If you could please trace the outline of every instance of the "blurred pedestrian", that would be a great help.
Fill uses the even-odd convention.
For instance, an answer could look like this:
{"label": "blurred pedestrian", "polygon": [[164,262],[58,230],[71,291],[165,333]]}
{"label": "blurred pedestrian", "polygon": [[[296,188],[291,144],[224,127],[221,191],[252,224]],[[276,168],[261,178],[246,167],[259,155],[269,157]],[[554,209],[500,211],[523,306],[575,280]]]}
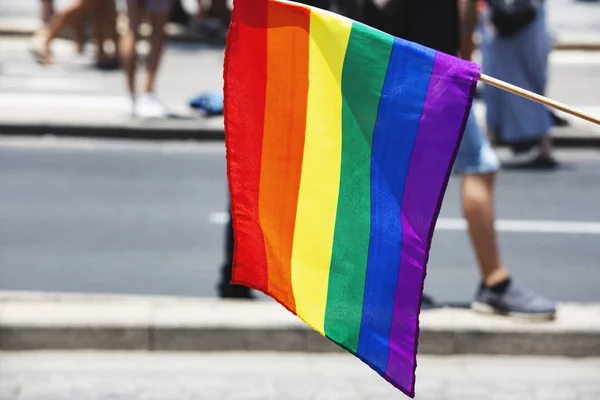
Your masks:
{"label": "blurred pedestrian", "polygon": [[[173,0],[127,0],[128,30],[121,40],[120,47],[121,58],[126,75],[127,85],[131,101],[130,106],[130,115],[145,118],[162,118],[168,116],[168,111],[157,98],[155,94],[155,84],[166,38],[165,27],[169,19]],[[138,94],[136,86],[137,54],[137,43],[140,38],[139,27],[144,15],[153,29],[148,39],[150,49],[146,59],[146,77],[142,93]]]}
{"label": "blurred pedestrian", "polygon": [[[495,178],[499,168],[499,161],[487,137],[482,131],[471,109],[455,163],[455,171],[462,176],[462,208],[468,227],[468,231],[479,266],[481,281],[472,304],[473,309],[483,312],[517,316],[533,319],[554,319],[556,309],[554,302],[514,282],[500,258],[495,227],[494,192]],[[382,22],[380,26],[373,26],[389,33],[455,56],[459,54],[461,46],[461,17],[456,0],[341,0],[362,3],[364,21],[370,24],[378,20]]]}
{"label": "blurred pedestrian", "polygon": [[42,0],[42,17],[45,23],[41,29],[34,34],[32,52],[39,63],[46,65],[54,64],[51,54],[51,42],[68,26],[72,26],[75,32],[76,52],[82,55],[84,43],[84,19],[85,13],[89,4],[87,0],[75,0],[68,6],[64,9],[56,12],[52,0]]}
{"label": "blurred pedestrian", "polygon": [[41,2],[41,19],[44,26],[49,22],[54,13],[54,1],[52,0],[40,0]]}
{"label": "blurred pedestrian", "polygon": [[[503,8],[503,1],[488,1],[488,8],[485,13],[485,23],[482,47],[482,62],[483,72],[494,77],[541,95],[545,93],[548,76],[548,60],[551,49],[551,43],[545,20],[545,5],[543,1],[535,0],[526,0],[522,14],[508,14]],[[538,153],[528,165],[535,168],[549,169],[557,167],[558,163],[554,156],[550,131],[553,125],[552,113],[545,106],[487,85],[484,90],[484,97],[487,107],[487,126],[491,134],[500,141],[509,144],[516,154],[528,152],[534,147],[538,147]]]}
{"label": "blurred pedestrian", "polygon": [[[118,54],[119,39],[116,25],[117,19],[117,14],[116,5],[114,0],[92,0],[91,15],[92,23],[94,31],[94,37],[96,44],[95,66],[99,69],[106,70],[118,69],[120,65]],[[111,51],[106,51],[107,43],[112,48]]]}
{"label": "blurred pedestrian", "polygon": [[477,28],[479,20],[478,15],[479,17],[479,0],[460,0],[460,14],[462,18],[461,31],[461,37],[460,56],[466,60],[472,60],[472,55],[475,47],[474,38],[474,34]]}
{"label": "blurred pedestrian", "polygon": [[213,40],[224,41],[226,37],[231,15],[227,0],[211,0],[210,5],[207,5],[205,0],[197,0],[198,7],[198,11],[193,25],[195,30],[208,40]]}

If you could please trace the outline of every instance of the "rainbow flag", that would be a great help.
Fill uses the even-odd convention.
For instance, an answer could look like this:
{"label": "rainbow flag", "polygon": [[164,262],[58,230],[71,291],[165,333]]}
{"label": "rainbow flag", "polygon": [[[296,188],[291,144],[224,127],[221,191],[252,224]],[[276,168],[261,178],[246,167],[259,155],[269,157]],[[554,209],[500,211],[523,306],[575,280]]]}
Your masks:
{"label": "rainbow flag", "polygon": [[435,224],[480,73],[477,65],[386,34],[330,12],[280,0],[235,0],[227,45],[225,65],[225,118],[228,174],[235,240],[233,281],[267,293],[317,331],[361,359],[408,396],[414,396],[419,311],[427,261]]}

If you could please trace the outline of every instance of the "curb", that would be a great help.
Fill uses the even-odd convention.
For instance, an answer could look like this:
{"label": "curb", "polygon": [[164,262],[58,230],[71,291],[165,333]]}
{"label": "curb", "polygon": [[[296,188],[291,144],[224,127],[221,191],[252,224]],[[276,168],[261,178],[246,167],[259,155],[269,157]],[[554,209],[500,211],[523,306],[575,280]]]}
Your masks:
{"label": "curb", "polygon": [[[343,351],[338,347],[312,330],[274,301],[231,301],[212,299],[94,295],[0,292],[0,350],[7,351],[40,350],[76,350],[83,349],[106,350],[185,351],[262,351],[326,353]],[[423,310],[421,316],[419,352],[423,354],[445,355],[472,354],[536,355],[578,357],[600,356],[600,304],[567,304],[560,304],[557,321],[542,323],[532,323],[491,316],[478,315],[467,309],[445,307]]]}
{"label": "curb", "polygon": [[[83,138],[106,139],[126,139],[168,141],[180,140],[205,141],[224,141],[224,132],[222,128],[173,125],[152,126],[148,125],[96,125],[49,123],[14,123],[0,122],[0,135],[41,137],[48,136]],[[600,148],[600,135],[554,134],[553,138],[554,146],[558,148]],[[506,147],[504,143],[497,143],[493,147],[501,148]]]}
{"label": "curb", "polygon": [[0,122],[0,137],[4,135],[39,136],[47,136],[110,139],[129,139],[165,141],[178,140],[213,141],[224,141],[224,132],[222,128],[182,126],[176,125],[171,126],[167,125],[160,126],[138,125],[96,125],[49,123],[12,123]]}

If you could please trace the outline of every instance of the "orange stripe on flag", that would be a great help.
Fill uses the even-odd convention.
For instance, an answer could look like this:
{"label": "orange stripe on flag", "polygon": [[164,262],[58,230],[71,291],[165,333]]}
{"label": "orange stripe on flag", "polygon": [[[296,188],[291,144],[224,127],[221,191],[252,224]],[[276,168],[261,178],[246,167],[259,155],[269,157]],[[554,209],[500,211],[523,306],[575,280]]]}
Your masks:
{"label": "orange stripe on flag", "polygon": [[269,2],[268,11],[266,108],[264,126],[259,199],[260,222],[264,234],[268,265],[268,290],[271,295],[279,299],[286,307],[295,312],[295,303],[291,286],[291,259],[302,164],[307,111],[310,10],[302,7],[292,7],[288,4]]}

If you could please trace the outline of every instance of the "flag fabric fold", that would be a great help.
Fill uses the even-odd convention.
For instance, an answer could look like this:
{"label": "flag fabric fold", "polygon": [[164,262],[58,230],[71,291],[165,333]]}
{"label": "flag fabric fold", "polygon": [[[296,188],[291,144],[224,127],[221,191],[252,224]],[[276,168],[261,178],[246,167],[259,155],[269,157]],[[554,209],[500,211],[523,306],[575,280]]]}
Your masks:
{"label": "flag fabric fold", "polygon": [[235,0],[225,57],[225,117],[227,166],[235,239],[233,281],[267,293],[317,331],[362,360],[405,394],[414,398],[415,375],[421,299],[433,231],[470,108],[480,71],[477,65],[392,36],[333,13],[282,0]]}

